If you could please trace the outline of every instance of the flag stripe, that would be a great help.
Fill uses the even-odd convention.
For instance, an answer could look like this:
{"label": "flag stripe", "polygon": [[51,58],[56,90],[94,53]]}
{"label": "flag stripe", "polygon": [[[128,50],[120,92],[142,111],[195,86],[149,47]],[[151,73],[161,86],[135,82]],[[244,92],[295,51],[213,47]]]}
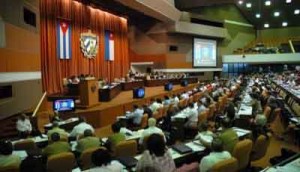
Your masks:
{"label": "flag stripe", "polygon": [[59,25],[60,30],[59,28],[60,38],[60,54],[59,58],[62,59],[64,58],[63,53],[64,49],[63,51],[63,34],[60,26]]}
{"label": "flag stripe", "polygon": [[66,54],[66,35],[67,34],[63,33],[63,57],[66,58],[67,57]]}
{"label": "flag stripe", "polygon": [[114,60],[114,42],[115,41],[111,40],[109,42],[109,53],[110,51],[109,58],[110,56],[109,60],[112,60],[110,61]]}
{"label": "flag stripe", "polygon": [[69,24],[62,21],[58,21],[57,26],[57,50],[58,58],[61,59],[71,59],[71,28]]}
{"label": "flag stripe", "polygon": [[114,41],[111,36],[112,33],[110,31],[106,30],[105,33],[105,60],[108,60],[113,61],[114,59]]}
{"label": "flag stripe", "polygon": [[105,60],[109,60],[109,31],[105,31]]}

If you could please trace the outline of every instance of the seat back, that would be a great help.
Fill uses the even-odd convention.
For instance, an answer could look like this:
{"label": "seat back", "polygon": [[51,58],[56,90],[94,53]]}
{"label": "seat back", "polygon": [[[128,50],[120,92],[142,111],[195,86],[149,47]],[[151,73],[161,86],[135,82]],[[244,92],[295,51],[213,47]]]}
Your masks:
{"label": "seat back", "polygon": [[134,140],[129,140],[127,141],[123,141],[117,144],[115,150],[115,155],[116,157],[121,156],[135,156],[137,153],[137,142]]}
{"label": "seat back", "polygon": [[186,100],[187,99],[181,99],[178,104],[178,106],[180,109],[184,109],[186,106],[186,102],[185,104]]}
{"label": "seat back", "polygon": [[8,167],[4,167],[0,168],[0,172],[19,172],[20,170],[19,171],[19,166],[6,166]]}
{"label": "seat back", "polygon": [[250,154],[252,149],[253,142],[249,139],[244,139],[246,140],[239,141],[235,146],[233,150],[232,156],[236,158],[238,161],[238,170],[244,169],[248,166],[250,158]]}
{"label": "seat back", "polygon": [[154,111],[152,117],[156,119],[157,120],[159,120],[160,116],[159,117],[159,112],[157,110],[155,113]]}
{"label": "seat back", "polygon": [[257,139],[253,147],[251,157],[251,161],[259,160],[260,159],[264,157],[267,151],[268,147],[270,143],[270,139],[269,139],[264,135],[260,135]]}
{"label": "seat back", "polygon": [[[81,168],[81,170],[85,170],[93,167],[93,164],[91,159],[92,153],[96,150],[100,148],[98,147],[96,148],[91,148],[87,149],[81,153],[79,160]],[[104,148],[103,148],[101,149],[106,149]]]}
{"label": "seat back", "polygon": [[208,119],[212,119],[214,115],[216,109],[216,105],[215,104],[211,104],[210,106],[209,104],[209,111],[207,119],[208,117]]}
{"label": "seat back", "polygon": [[267,108],[265,108],[263,113],[266,117],[268,120],[271,112],[271,107],[267,106],[265,107]]}
{"label": "seat back", "polygon": [[163,107],[162,116],[163,117],[167,116],[167,112],[169,108],[170,105],[166,105]]}
{"label": "seat back", "polygon": [[25,151],[29,150],[32,150],[36,148],[35,142],[33,140],[27,139],[26,140],[20,141],[15,143],[14,146],[14,150],[27,150]]}
{"label": "seat back", "polygon": [[75,163],[75,158],[74,154],[69,152],[64,152],[66,153],[61,153],[56,155],[50,156],[47,161],[47,171],[50,172],[71,172],[74,167]]}
{"label": "seat back", "polygon": [[232,158],[221,161],[214,165],[213,166],[210,171],[211,172],[234,172],[238,171],[238,162],[236,158],[232,157]]}
{"label": "seat back", "polygon": [[144,114],[141,121],[141,125],[140,128],[143,129],[146,127],[147,127],[148,123],[148,114]]}
{"label": "seat back", "polygon": [[207,117],[209,112],[209,110],[204,110],[206,111],[202,111],[198,116],[198,125],[202,123],[207,121]]}
{"label": "seat back", "polygon": [[192,96],[190,96],[188,100],[188,104],[191,103],[195,102],[194,101],[194,97]]}
{"label": "seat back", "polygon": [[163,116],[163,107],[157,109],[158,115],[158,119],[161,119]]}

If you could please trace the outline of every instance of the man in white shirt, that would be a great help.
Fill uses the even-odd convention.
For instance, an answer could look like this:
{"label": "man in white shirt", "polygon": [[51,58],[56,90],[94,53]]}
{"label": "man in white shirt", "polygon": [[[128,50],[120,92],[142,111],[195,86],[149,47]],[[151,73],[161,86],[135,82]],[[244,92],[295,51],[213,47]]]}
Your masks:
{"label": "man in white shirt", "polygon": [[187,128],[192,128],[197,127],[198,117],[198,112],[193,103],[189,103],[189,107],[185,110],[186,115],[188,119],[188,121],[183,125]]}
{"label": "man in white shirt", "polygon": [[28,136],[31,132],[32,130],[32,126],[29,119],[28,118],[25,114],[22,114],[20,118],[18,120],[16,124],[16,127],[20,135],[20,137],[24,138]]}
{"label": "man in white shirt", "polygon": [[92,131],[93,133],[94,131],[94,129],[90,124],[86,123],[85,119],[83,117],[79,117],[79,121],[80,123],[74,127],[71,133],[70,134],[71,137],[77,137],[84,134],[84,131],[88,129]]}
{"label": "man in white shirt", "polygon": [[202,158],[201,162],[200,163],[200,171],[203,172],[209,172],[214,165],[221,161],[231,158],[231,154],[229,152],[225,151],[223,151],[223,145],[222,140],[218,138],[214,138],[211,144],[211,146],[212,152],[208,155]]}
{"label": "man in white shirt", "polygon": [[133,109],[134,109],[132,113],[127,114],[126,116],[128,119],[132,119],[132,121],[133,125],[138,126],[142,123],[141,122],[144,112],[143,108],[138,106],[139,105],[133,105]]}
{"label": "man in white shirt", "polygon": [[154,134],[159,134],[163,136],[164,136],[164,140],[166,141],[163,131],[160,128],[156,127],[156,119],[152,118],[149,118],[148,121],[148,128],[143,131],[141,138],[140,137],[139,143],[142,144],[145,137],[150,136],[150,135],[156,133]]}
{"label": "man in white shirt", "polygon": [[208,109],[204,106],[204,105],[200,99],[198,102],[198,114],[199,114],[204,111]]}
{"label": "man in white shirt", "polygon": [[157,101],[153,99],[152,100],[151,99],[152,103],[149,107],[152,111],[154,114],[157,110],[158,109],[160,108],[163,107],[162,102],[161,104],[161,100],[157,100]]}
{"label": "man in white shirt", "polygon": [[181,98],[184,99],[189,99],[189,94],[188,93],[184,91],[181,95]]}

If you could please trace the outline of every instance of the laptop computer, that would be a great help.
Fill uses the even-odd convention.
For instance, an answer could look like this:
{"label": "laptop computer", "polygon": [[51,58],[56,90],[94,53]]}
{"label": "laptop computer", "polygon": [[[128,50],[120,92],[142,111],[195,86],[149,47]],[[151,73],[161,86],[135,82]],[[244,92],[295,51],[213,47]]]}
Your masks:
{"label": "laptop computer", "polygon": [[176,151],[181,154],[184,154],[192,152],[192,149],[189,147],[183,144],[178,144],[171,147]]}
{"label": "laptop computer", "polygon": [[117,160],[122,164],[128,168],[130,168],[135,167],[138,161],[138,160],[133,157],[129,156],[121,156],[123,157],[118,157]]}

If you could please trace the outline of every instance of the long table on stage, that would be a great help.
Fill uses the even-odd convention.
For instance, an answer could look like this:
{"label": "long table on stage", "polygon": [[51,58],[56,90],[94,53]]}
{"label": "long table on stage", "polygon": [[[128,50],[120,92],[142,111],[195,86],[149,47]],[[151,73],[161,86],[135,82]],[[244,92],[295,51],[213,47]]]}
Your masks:
{"label": "long table on stage", "polygon": [[144,81],[142,80],[136,80],[138,81],[126,82],[121,82],[122,90],[125,91],[132,90],[133,88],[142,87],[144,86]]}
{"label": "long table on stage", "polygon": [[196,83],[198,82],[198,78],[192,77],[188,78],[180,78],[164,79],[156,79],[146,80],[145,82],[145,86],[150,87],[161,86],[165,85],[165,84],[170,82],[171,83],[174,85],[178,85],[180,84],[182,80],[187,80],[189,85],[190,84]]}
{"label": "long table on stage", "polygon": [[115,98],[108,102],[103,102],[99,105],[85,109],[78,109],[74,112],[76,116],[82,116],[86,118],[88,123],[90,123],[96,128],[97,128],[109,125],[115,122],[117,116],[124,115],[126,111],[132,111],[133,105],[135,104],[142,105],[146,103],[149,103],[151,98],[163,98],[167,94],[169,95],[181,93],[181,92],[191,90],[198,84],[191,84],[186,87],[183,87],[179,85],[174,85],[173,90],[171,91],[165,91],[164,88],[160,86],[156,87],[150,87],[152,88],[146,87],[145,90],[145,97],[141,99],[133,99],[132,91],[123,91],[115,97]]}
{"label": "long table on stage", "polygon": [[101,88],[97,91],[99,91],[99,102],[108,101],[112,100],[115,97],[122,91],[122,88],[120,84],[118,84],[113,86],[109,86],[106,88]]}

